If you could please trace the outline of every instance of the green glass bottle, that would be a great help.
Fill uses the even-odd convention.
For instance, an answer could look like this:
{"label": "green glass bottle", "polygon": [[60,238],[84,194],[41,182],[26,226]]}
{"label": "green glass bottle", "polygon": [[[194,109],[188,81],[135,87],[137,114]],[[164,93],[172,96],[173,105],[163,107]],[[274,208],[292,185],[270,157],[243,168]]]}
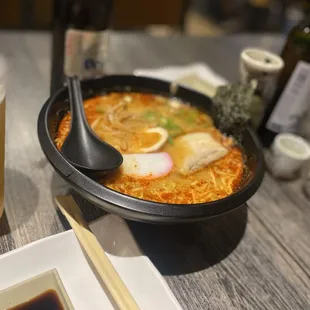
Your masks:
{"label": "green glass bottle", "polygon": [[281,56],[284,62],[284,67],[278,78],[274,95],[271,100],[266,109],[265,115],[258,131],[258,133],[264,146],[269,146],[277,134],[283,132],[296,132],[298,128],[301,119],[310,106],[310,14],[303,21],[292,29],[289,34],[283,50]]}

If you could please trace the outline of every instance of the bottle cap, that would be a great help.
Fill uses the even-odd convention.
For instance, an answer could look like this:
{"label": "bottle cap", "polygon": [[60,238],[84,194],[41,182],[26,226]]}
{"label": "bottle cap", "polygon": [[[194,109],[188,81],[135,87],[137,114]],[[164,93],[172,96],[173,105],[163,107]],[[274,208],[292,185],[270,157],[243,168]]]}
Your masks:
{"label": "bottle cap", "polygon": [[269,156],[266,160],[267,165],[270,171],[274,176],[279,178],[290,179],[294,177],[299,171],[303,164],[308,160],[310,160],[310,144],[306,140],[299,136],[289,133],[282,133],[277,135],[272,144]]}

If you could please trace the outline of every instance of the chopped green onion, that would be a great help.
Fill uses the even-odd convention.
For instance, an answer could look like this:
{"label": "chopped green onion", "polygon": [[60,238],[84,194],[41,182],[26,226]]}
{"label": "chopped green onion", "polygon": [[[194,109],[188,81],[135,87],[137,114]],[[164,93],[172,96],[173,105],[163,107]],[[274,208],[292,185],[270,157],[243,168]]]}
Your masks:
{"label": "chopped green onion", "polygon": [[142,116],[148,120],[152,121],[156,120],[158,116],[157,113],[154,112],[150,110],[147,110]]}
{"label": "chopped green onion", "polygon": [[173,145],[173,139],[169,134],[168,139],[168,143],[172,145]]}

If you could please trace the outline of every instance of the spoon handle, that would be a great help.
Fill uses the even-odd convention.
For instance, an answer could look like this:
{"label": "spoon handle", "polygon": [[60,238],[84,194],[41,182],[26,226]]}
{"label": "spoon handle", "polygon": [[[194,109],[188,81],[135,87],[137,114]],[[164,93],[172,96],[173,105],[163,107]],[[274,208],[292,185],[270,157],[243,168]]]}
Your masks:
{"label": "spoon handle", "polygon": [[[78,127],[78,124],[84,123],[84,128],[88,128],[88,124],[86,118],[83,105],[83,101],[81,89],[80,82],[79,78],[76,76],[72,76],[74,77],[69,77],[67,78],[69,93],[70,105],[72,124],[76,124]],[[82,127],[82,125],[80,129],[81,131]]]}

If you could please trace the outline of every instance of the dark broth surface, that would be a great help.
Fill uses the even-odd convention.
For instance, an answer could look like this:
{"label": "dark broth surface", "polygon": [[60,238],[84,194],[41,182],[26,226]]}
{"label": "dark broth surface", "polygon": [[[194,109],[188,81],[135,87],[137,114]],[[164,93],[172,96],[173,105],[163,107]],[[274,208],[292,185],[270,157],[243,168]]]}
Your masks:
{"label": "dark broth surface", "polygon": [[48,290],[30,300],[24,303],[18,305],[14,307],[7,309],[10,310],[64,310],[64,307],[63,307],[59,298],[55,290]]}

